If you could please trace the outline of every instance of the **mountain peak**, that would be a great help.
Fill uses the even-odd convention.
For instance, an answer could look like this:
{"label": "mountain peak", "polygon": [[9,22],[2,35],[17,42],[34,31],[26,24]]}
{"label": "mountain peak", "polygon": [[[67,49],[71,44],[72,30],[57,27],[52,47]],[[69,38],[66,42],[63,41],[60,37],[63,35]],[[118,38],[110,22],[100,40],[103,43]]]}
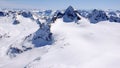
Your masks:
{"label": "mountain peak", "polygon": [[63,18],[63,21],[66,22],[73,22],[78,20],[78,17],[80,19],[76,12],[75,12],[73,7],[71,6],[69,6],[65,11]]}
{"label": "mountain peak", "polygon": [[65,12],[72,11],[74,11],[74,8],[70,5],[66,10]]}
{"label": "mountain peak", "polygon": [[74,9],[71,5],[66,9],[73,9],[74,11]]}

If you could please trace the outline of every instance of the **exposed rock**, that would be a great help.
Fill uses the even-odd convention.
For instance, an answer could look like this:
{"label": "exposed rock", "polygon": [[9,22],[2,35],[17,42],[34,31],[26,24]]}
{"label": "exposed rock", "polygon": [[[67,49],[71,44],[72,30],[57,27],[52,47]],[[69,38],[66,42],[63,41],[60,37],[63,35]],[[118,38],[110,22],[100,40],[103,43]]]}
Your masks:
{"label": "exposed rock", "polygon": [[112,22],[119,22],[120,24],[120,18],[118,17],[110,16],[109,21]]}
{"label": "exposed rock", "polygon": [[10,47],[7,53],[7,55],[8,55],[12,58],[17,56],[15,55],[22,53],[23,51],[22,50],[17,48],[18,47]]}
{"label": "exposed rock", "polygon": [[22,12],[22,16],[26,18],[28,18],[32,17],[32,16],[31,12],[24,12],[26,11]]}
{"label": "exposed rock", "polygon": [[63,18],[63,21],[66,22],[75,22],[76,20],[80,20],[81,19],[80,16],[76,15],[79,14],[74,10],[72,6],[69,6],[65,11],[64,13],[60,12],[61,11],[56,11],[54,15],[51,20],[53,21],[51,22],[55,22],[57,20],[55,19],[62,18]]}
{"label": "exposed rock", "polygon": [[35,32],[33,37],[32,42],[35,46],[36,47],[40,47],[46,45],[48,45],[52,43],[52,33],[50,31],[50,26],[48,25],[46,25],[43,23],[41,28],[37,29],[39,30]]}
{"label": "exposed rock", "polygon": [[0,11],[0,16],[5,16],[4,12]]}
{"label": "exposed rock", "polygon": [[108,15],[111,16],[117,17],[116,16],[118,15],[114,12],[109,12]]}
{"label": "exposed rock", "polygon": [[88,19],[89,19],[91,23],[97,23],[101,21],[105,21],[108,20],[108,17],[104,11],[95,9],[91,12],[92,13],[88,15]]}
{"label": "exposed rock", "polygon": [[63,21],[66,22],[74,22],[75,20],[75,18],[76,20],[78,16],[77,15],[74,10],[72,6],[69,6],[66,10],[63,17]]}
{"label": "exposed rock", "polygon": [[13,24],[16,25],[20,23],[19,20],[14,20]]}

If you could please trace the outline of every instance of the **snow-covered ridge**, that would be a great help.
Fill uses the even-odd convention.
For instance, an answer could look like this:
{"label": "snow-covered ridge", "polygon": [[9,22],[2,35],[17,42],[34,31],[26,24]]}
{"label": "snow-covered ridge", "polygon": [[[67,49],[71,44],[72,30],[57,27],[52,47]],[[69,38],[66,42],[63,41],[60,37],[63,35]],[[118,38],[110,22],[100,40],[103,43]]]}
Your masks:
{"label": "snow-covered ridge", "polygon": [[106,10],[108,11],[105,10],[100,10],[96,9],[88,11],[89,10],[76,10],[71,6],[70,6],[63,12],[58,11],[54,14],[53,19],[53,23],[54,21],[55,20],[59,18],[63,18],[63,21],[66,22],[71,22],[75,21],[77,24],[78,20],[80,20],[82,15],[83,19],[84,18],[88,19],[90,22],[91,23],[97,23],[103,21],[107,21],[120,23],[120,14],[119,10],[113,11],[108,10],[110,11]]}
{"label": "snow-covered ridge", "polygon": [[[53,43],[52,42],[52,34],[50,30],[49,18],[50,18],[51,11],[45,10],[47,11],[44,11],[43,15],[38,14],[41,12],[35,12],[22,10],[16,11],[14,10],[10,11],[12,10],[8,10],[4,11],[0,11],[0,22],[1,20],[0,25],[1,26],[0,33],[1,31],[0,38],[1,39],[0,43],[4,43],[0,45],[3,47],[4,45],[5,51],[3,55],[7,54],[8,55],[11,57],[15,57],[18,54],[20,54],[24,52],[25,51],[31,50],[31,49],[35,47],[39,47]],[[1,48],[1,52],[3,52],[4,48],[3,51]]]}
{"label": "snow-covered ridge", "polygon": [[[64,10],[51,11],[53,10],[46,10],[40,11],[42,10],[34,10],[36,11],[32,10],[2,10],[0,11],[0,15],[1,17],[13,15],[13,18],[17,19],[16,18],[15,16],[17,15],[21,15],[26,18],[31,18],[33,20],[37,20],[35,19],[41,18],[42,20],[46,19],[50,21],[48,22],[53,22],[57,19],[59,18],[63,18],[63,21],[66,22],[71,22],[75,21],[76,22],[81,19],[80,16],[81,16],[87,19],[92,23],[97,23],[101,21],[102,21],[118,22],[119,23],[120,21],[120,10],[114,10],[116,11],[108,10],[100,10],[96,9],[90,10],[77,10],[75,9],[71,6],[69,6],[66,10],[62,11]],[[14,23],[15,23],[15,24],[20,22],[17,20],[16,19]]]}

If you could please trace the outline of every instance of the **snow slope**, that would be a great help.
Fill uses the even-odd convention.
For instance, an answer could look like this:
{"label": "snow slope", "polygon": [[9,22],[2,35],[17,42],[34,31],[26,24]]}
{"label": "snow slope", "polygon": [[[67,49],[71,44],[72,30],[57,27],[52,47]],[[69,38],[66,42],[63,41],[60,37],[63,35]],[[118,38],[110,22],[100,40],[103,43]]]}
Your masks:
{"label": "snow slope", "polygon": [[41,55],[41,59],[37,61],[35,61],[31,63],[26,66],[28,68],[119,68],[120,66],[120,53],[119,55],[120,49],[119,51],[120,47],[120,28],[119,30],[120,24],[116,23],[111,23],[106,21],[98,23],[99,24],[82,24],[78,25],[74,23],[65,23],[61,21],[63,20],[57,20],[55,24],[53,24],[51,29],[54,35],[55,39],[56,42],[52,45],[48,52],[42,56]]}

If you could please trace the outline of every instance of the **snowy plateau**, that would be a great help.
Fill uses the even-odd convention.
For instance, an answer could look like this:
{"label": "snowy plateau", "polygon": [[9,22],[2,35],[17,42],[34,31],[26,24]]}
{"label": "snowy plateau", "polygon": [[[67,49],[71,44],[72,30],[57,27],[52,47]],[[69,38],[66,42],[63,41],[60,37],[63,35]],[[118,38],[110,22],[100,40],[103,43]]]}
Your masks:
{"label": "snowy plateau", "polygon": [[120,68],[120,10],[102,10],[98,9],[88,10],[79,10],[75,9],[71,6],[70,6],[65,10],[55,10],[57,11],[49,10],[28,10],[22,9],[24,10],[18,9],[0,9],[0,68]]}

